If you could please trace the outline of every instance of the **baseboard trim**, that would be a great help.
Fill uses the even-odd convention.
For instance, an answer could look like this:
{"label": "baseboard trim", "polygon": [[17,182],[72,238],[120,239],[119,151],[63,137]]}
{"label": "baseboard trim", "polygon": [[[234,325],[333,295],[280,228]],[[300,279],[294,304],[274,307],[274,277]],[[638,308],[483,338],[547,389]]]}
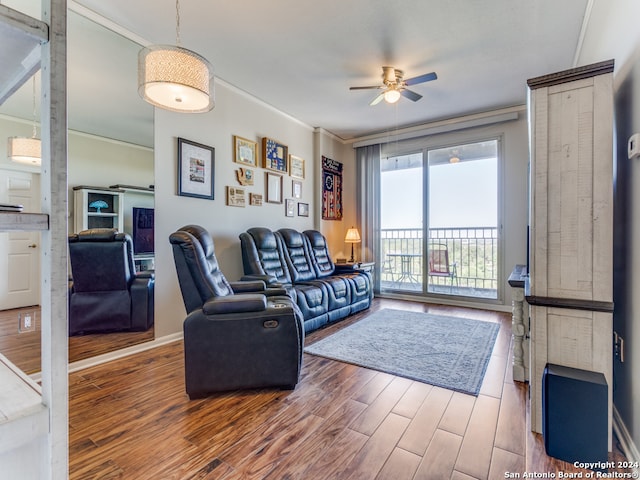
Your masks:
{"label": "baseboard trim", "polygon": [[[183,339],[183,332],[178,332],[149,341],[107,353],[69,364],[68,372],[71,373],[118,359],[135,354]],[[41,379],[41,371],[29,376],[38,383]]]}
{"label": "baseboard trim", "polygon": [[[640,453],[632,438],[617,409],[614,404],[613,409],[613,428],[620,445],[620,447],[627,460],[632,463],[640,464]],[[636,474],[640,475],[640,467],[633,470]]]}

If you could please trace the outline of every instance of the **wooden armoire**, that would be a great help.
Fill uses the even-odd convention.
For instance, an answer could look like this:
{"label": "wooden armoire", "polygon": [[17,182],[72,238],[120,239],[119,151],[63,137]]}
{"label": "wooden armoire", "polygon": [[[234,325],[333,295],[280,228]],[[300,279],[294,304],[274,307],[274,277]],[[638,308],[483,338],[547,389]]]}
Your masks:
{"label": "wooden armoire", "polygon": [[608,443],[611,451],[613,361],[612,335],[613,297],[613,60],[534,78],[528,81],[529,93],[530,176],[529,223],[529,277],[524,291],[530,307],[530,386],[532,431],[542,432],[542,377],[545,366],[550,363],[604,374],[608,387]]}

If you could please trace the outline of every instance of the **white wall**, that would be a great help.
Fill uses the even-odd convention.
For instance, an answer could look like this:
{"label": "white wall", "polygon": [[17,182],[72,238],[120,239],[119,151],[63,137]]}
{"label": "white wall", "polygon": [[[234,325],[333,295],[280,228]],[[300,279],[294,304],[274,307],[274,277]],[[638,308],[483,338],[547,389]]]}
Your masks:
{"label": "white wall", "polygon": [[610,59],[615,59],[614,81],[615,135],[617,146],[615,150],[615,163],[614,266],[614,330],[625,339],[625,362],[614,358],[614,404],[636,448],[640,445],[640,347],[640,247],[640,162],[627,160],[626,149],[627,140],[632,133],[640,132],[640,29],[637,24],[640,17],[640,3],[636,0],[595,0],[578,61],[578,66]]}
{"label": "white wall", "polygon": [[[156,303],[156,336],[160,337],[181,331],[185,314],[168,237],[172,232],[187,224],[198,224],[208,229],[214,238],[216,254],[223,272],[230,281],[237,280],[243,274],[240,245],[238,235],[250,227],[262,226],[275,230],[286,227],[301,230],[314,228],[316,211],[314,189],[316,178],[313,143],[313,129],[265,105],[259,103],[234,89],[218,84],[216,88],[216,108],[205,114],[184,115],[156,109],[155,130],[156,230],[156,283],[155,287]],[[275,139],[289,147],[289,152],[306,160],[301,202],[310,203],[310,217],[286,217],[284,204],[263,203],[261,207],[247,206],[243,208],[226,206],[225,186],[239,186],[234,173],[240,165],[233,162],[233,134],[258,142],[265,136]],[[209,200],[177,196],[177,137],[215,147],[214,200]],[[255,168],[255,186],[246,187],[247,192],[265,194],[265,169]],[[291,177],[284,175],[284,198],[291,197]]]}

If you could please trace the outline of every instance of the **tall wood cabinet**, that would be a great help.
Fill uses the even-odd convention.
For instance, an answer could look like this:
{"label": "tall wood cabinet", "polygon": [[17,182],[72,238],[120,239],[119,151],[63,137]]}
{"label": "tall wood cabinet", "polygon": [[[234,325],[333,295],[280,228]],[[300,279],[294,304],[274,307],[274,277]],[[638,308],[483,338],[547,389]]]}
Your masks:
{"label": "tall wood cabinet", "polygon": [[613,219],[613,99],[612,80],[613,60],[535,78],[529,80],[530,178],[530,198],[529,277],[525,294],[530,307],[531,364],[530,385],[532,430],[542,433],[542,378],[545,365],[549,363],[603,373],[609,387],[609,450],[611,446],[613,363],[612,339],[613,281],[612,223]]}

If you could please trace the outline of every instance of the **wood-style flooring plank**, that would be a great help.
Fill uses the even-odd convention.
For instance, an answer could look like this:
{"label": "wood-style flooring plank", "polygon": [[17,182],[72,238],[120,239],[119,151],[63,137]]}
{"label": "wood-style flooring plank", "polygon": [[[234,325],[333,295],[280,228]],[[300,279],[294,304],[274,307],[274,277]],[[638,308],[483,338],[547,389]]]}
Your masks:
{"label": "wood-style flooring plank", "polygon": [[399,447],[416,454],[422,456],[425,452],[451,398],[453,392],[439,387],[433,387],[430,391],[427,397],[411,422],[407,430],[398,444]]}
{"label": "wood-style flooring plank", "polygon": [[524,471],[525,461],[523,455],[519,455],[496,447],[493,452],[488,479],[508,478],[506,474],[521,473]]}
{"label": "wood-style flooring plank", "polygon": [[350,428],[366,435],[371,436],[388,415],[408,389],[412,381],[404,378],[396,377],[378,396],[351,424]]}
{"label": "wood-style flooring plank", "polygon": [[405,450],[399,448],[395,448],[379,473],[375,478],[375,480],[412,480],[419,465],[421,460],[421,457]]}
{"label": "wood-style flooring plank", "polygon": [[366,408],[365,404],[350,399],[339,405],[334,412],[317,430],[313,436],[307,437],[289,457],[284,459],[264,478],[274,480],[301,478],[305,478],[307,468],[317,460],[319,451],[324,454],[334,448],[336,440],[347,428],[348,424]]}
{"label": "wood-style flooring plank", "polygon": [[[347,479],[351,477],[341,476],[338,472],[352,461],[368,441],[369,437],[349,429],[344,429],[336,438],[331,448],[319,454],[316,452],[315,461],[305,469],[303,476],[293,478],[298,478],[301,480],[317,480],[338,479],[342,478]],[[283,480],[281,479],[272,479],[275,480]]]}
{"label": "wood-style flooring plank", "polygon": [[411,385],[407,391],[400,400],[394,407],[392,411],[397,414],[409,418],[413,418],[433,387],[430,385],[415,381]]}
{"label": "wood-style flooring plank", "polygon": [[476,399],[476,397],[458,392],[454,392],[438,426],[438,428],[458,435],[462,437],[465,433]]}
{"label": "wood-style flooring plank", "polygon": [[519,455],[524,457],[525,453],[526,438],[525,434],[526,422],[526,418],[522,416],[522,406],[525,402],[526,394],[525,388],[521,385],[505,382],[501,400],[495,442],[495,446]]}
{"label": "wood-style flooring plank", "polygon": [[337,478],[362,479],[375,478],[382,468],[388,457],[395,448],[398,441],[404,432],[408,425],[410,420],[404,417],[394,414],[390,414],[373,434],[369,437],[367,441],[351,461],[347,464],[345,468],[337,472]]}
{"label": "wood-style flooring plank", "polygon": [[437,430],[434,434],[431,442],[421,462],[415,475],[414,480],[434,480],[447,479],[451,477],[462,441],[462,437],[458,435],[442,430]]}
{"label": "wood-style flooring plank", "polygon": [[455,466],[455,470],[462,472],[482,480],[486,480],[488,476],[495,435],[500,403],[499,399],[493,397],[480,395],[477,399],[463,440]]}

